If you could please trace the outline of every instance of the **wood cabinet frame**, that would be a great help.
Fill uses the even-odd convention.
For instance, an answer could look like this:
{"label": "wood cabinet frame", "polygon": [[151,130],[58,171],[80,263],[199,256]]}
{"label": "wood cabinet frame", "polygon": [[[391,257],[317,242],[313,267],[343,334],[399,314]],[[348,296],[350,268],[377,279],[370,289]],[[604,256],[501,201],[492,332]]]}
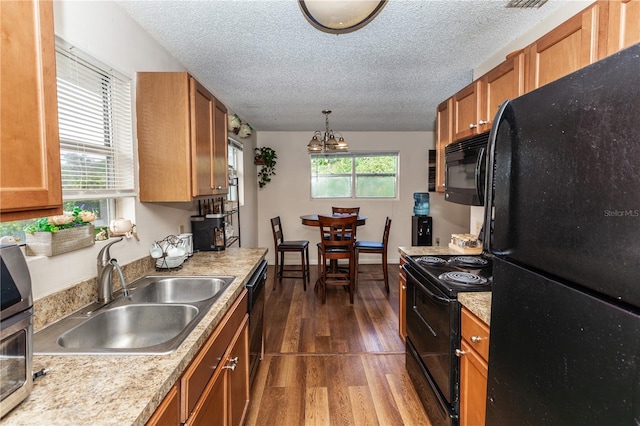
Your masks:
{"label": "wood cabinet frame", "polygon": [[62,213],[62,198],[55,57],[55,43],[53,23],[53,4],[48,1],[30,1],[4,2],[0,3],[0,14],[2,29],[2,39],[1,44],[2,56],[0,76],[1,94],[0,108],[1,112],[0,151],[0,220],[4,222],[53,215]]}

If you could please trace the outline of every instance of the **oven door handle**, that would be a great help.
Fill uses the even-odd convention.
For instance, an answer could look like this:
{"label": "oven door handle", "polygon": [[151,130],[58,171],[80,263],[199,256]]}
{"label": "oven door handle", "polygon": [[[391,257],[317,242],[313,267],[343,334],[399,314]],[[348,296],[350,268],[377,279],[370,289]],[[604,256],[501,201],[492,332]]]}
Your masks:
{"label": "oven door handle", "polygon": [[416,276],[410,272],[409,267],[408,269],[406,264],[402,267],[405,272],[409,278],[410,278],[419,286],[421,290],[425,293],[433,300],[441,304],[448,304],[457,300],[441,296],[435,294],[424,286]]}

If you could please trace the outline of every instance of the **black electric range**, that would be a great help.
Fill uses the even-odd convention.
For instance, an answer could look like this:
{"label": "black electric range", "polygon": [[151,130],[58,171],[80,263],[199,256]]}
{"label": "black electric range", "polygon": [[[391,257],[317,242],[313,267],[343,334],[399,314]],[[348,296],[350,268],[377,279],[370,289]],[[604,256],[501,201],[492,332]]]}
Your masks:
{"label": "black electric range", "polygon": [[460,292],[490,291],[492,283],[492,260],[482,255],[440,255],[418,256],[406,256],[407,261],[402,267],[406,275],[406,297],[405,301],[406,323],[406,364],[408,373],[428,414],[432,424],[440,426],[460,426],[460,359],[458,353],[461,347],[461,304],[457,299]]}
{"label": "black electric range", "polygon": [[437,286],[446,296],[453,298],[460,292],[470,292],[491,291],[492,277],[492,260],[487,256],[481,255],[431,255],[421,256],[417,255],[407,256],[407,261],[421,277]]}

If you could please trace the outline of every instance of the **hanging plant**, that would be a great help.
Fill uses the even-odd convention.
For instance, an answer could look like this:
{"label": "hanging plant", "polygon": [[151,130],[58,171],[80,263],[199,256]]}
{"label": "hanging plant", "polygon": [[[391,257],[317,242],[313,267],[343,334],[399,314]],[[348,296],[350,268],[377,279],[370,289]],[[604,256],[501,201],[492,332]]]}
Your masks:
{"label": "hanging plant", "polygon": [[271,181],[271,176],[276,175],[275,168],[277,156],[276,151],[268,147],[258,147],[254,149],[254,164],[262,166],[258,172],[258,183],[260,188],[264,187],[267,183]]}

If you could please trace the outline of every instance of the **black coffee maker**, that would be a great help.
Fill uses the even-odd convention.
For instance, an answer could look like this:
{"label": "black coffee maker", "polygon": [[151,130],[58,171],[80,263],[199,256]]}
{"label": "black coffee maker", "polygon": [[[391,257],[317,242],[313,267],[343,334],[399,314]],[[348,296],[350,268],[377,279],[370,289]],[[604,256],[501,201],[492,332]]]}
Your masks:
{"label": "black coffee maker", "polygon": [[226,238],[224,226],[225,218],[225,214],[205,214],[207,215],[191,216],[191,225],[193,237],[193,251],[217,251],[224,250],[226,246]]}

